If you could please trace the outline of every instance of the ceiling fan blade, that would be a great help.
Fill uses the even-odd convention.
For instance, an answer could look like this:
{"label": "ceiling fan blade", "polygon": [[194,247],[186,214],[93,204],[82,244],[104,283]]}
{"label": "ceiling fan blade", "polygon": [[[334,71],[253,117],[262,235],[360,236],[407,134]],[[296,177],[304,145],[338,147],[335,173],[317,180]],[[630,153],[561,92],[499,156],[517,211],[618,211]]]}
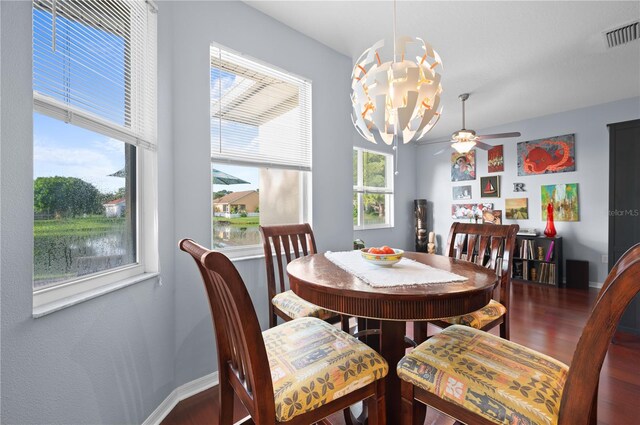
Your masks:
{"label": "ceiling fan blade", "polygon": [[436,156],[441,154],[449,149],[449,147],[445,147],[447,148],[443,148],[437,151],[432,155],[435,156]]}
{"label": "ceiling fan blade", "polygon": [[477,138],[479,140],[492,139],[503,138],[520,137],[522,133],[518,132],[511,132],[509,133],[490,134],[488,135],[478,135]]}
{"label": "ceiling fan blade", "polygon": [[476,146],[474,147],[479,148],[485,150],[489,150],[493,148],[494,146],[478,141],[476,141]]}

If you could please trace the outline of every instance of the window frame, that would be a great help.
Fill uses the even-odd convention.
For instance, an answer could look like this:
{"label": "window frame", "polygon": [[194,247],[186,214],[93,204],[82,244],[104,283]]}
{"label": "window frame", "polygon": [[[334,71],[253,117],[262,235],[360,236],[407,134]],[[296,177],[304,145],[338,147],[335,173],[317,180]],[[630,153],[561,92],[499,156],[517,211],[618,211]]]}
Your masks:
{"label": "window frame", "polygon": [[[354,146],[353,151],[357,154],[356,169],[357,167],[356,180],[356,184],[353,185],[353,193],[356,197],[357,207],[357,222],[353,227],[354,231],[390,228],[394,228],[394,182],[393,155],[383,152]],[[386,161],[385,168],[385,180],[386,186],[383,188],[364,185],[364,162],[363,157],[365,152],[384,156]],[[364,204],[362,196],[366,194],[384,194],[386,198],[385,200],[387,209],[385,215],[385,223],[377,224],[365,224],[363,219],[364,215]]]}
{"label": "window frame", "polygon": [[[146,104],[151,103],[153,108],[150,112],[151,140],[144,140],[131,129],[111,122],[74,106],[65,104],[57,100],[34,91],[34,113],[38,113],[122,142],[135,153],[135,176],[130,183],[133,196],[137,199],[132,207],[133,213],[136,261],[130,264],[70,279],[49,287],[34,289],[32,279],[33,305],[33,317],[40,317],[55,311],[127,286],[159,276],[157,216],[157,157],[155,148],[157,123],[155,104],[157,96],[157,87],[152,85],[151,100],[138,98],[136,87],[132,87],[133,93],[129,93],[131,110],[138,111],[140,101]],[[157,72],[155,57],[146,62],[124,65],[129,72],[124,78],[135,79],[137,75],[151,73],[155,76]],[[147,25],[146,34],[153,52],[157,52],[156,18],[154,16]],[[148,16],[155,15],[157,9],[153,2],[146,0]]]}
{"label": "window frame", "polygon": [[[228,165],[250,167],[267,170],[272,169],[296,171],[301,173],[298,184],[300,196],[299,202],[300,212],[299,223],[312,223],[312,179],[313,175],[312,166],[312,147],[313,143],[312,136],[313,132],[312,111],[313,86],[312,81],[308,79],[274,65],[251,56],[236,51],[218,43],[211,42],[210,47],[238,56],[243,60],[250,61],[275,72],[282,74],[308,85],[307,102],[306,109],[308,116],[302,125],[308,125],[308,134],[310,138],[308,142],[309,152],[309,168],[296,165],[287,166],[281,163],[276,164],[268,162],[260,163],[252,161],[244,161],[239,158],[235,159],[229,158],[215,158],[212,150],[211,163],[212,168]],[[240,260],[265,257],[262,244],[257,244],[220,248],[218,249],[233,260]],[[213,217],[213,197],[210,195],[211,203],[209,210],[211,214],[211,243],[213,247],[214,230]],[[215,117],[215,112],[212,108],[209,112],[211,126],[212,119],[220,119]],[[209,66],[210,74],[214,66],[210,57]],[[210,145],[213,146],[213,135],[210,128]],[[210,106],[214,103],[212,97],[212,91],[210,88]],[[212,181],[211,188],[212,195],[214,186]],[[223,187],[223,184],[216,187]],[[211,86],[211,77],[209,82]]]}

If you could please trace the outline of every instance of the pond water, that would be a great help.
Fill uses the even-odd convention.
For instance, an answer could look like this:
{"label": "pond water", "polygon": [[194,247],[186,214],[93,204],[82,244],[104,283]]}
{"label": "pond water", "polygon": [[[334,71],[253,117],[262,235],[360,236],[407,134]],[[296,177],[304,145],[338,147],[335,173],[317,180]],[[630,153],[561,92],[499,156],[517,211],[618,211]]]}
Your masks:
{"label": "pond water", "polygon": [[133,247],[133,241],[122,232],[105,233],[88,235],[72,234],[49,236],[39,236],[34,238],[34,288],[39,289],[81,276],[106,270],[136,262]]}
{"label": "pond water", "polygon": [[228,247],[232,247],[248,245],[254,245],[261,244],[261,236],[259,232],[258,225],[249,226],[235,225],[225,222],[213,222],[213,248],[218,249]]}

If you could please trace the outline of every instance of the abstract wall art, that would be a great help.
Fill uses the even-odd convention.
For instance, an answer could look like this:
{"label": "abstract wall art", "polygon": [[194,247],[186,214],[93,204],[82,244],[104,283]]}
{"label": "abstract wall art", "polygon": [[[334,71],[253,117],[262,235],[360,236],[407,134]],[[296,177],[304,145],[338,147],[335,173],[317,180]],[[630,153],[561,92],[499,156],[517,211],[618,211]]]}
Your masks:
{"label": "abstract wall art", "polygon": [[488,172],[491,173],[500,172],[504,171],[504,162],[503,145],[499,145],[492,148],[488,151]]}
{"label": "abstract wall art", "polygon": [[451,182],[459,181],[476,180],[476,163],[475,148],[469,152],[464,154],[453,152],[451,158]]}
{"label": "abstract wall art", "polygon": [[575,156],[575,134],[565,135],[517,143],[517,149],[518,175],[522,176],[576,171]]}
{"label": "abstract wall art", "polygon": [[541,200],[542,220],[547,221],[547,205],[552,202],[553,208],[554,221],[579,221],[578,183],[571,184],[565,184],[545,185],[541,186]]}

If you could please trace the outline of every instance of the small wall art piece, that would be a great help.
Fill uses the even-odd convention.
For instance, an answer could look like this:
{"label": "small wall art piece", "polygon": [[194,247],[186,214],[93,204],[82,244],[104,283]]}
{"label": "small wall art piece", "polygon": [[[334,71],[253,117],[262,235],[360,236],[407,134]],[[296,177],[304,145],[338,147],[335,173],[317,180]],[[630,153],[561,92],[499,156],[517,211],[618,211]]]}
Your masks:
{"label": "small wall art piece", "polygon": [[488,151],[488,172],[491,173],[500,172],[504,171],[504,164],[503,145],[499,145],[492,148]]}
{"label": "small wall art piece", "polygon": [[552,203],[553,207],[554,221],[579,221],[578,183],[567,184],[545,185],[541,186],[541,200],[542,220],[547,220],[547,204]]}
{"label": "small wall art piece", "polygon": [[518,142],[517,147],[518,175],[521,176],[575,171],[576,167],[575,162],[575,134],[568,134],[560,136],[524,142]]}
{"label": "small wall art piece", "polygon": [[505,201],[505,206],[506,218],[509,219],[519,220],[520,219],[529,219],[528,214],[528,198],[506,198]]}
{"label": "small wall art piece", "polygon": [[451,181],[461,181],[474,180],[476,179],[475,154],[475,148],[468,153],[462,154],[456,152],[452,153],[451,160]]}
{"label": "small wall art piece", "polygon": [[452,189],[453,195],[453,199],[456,200],[467,200],[472,198],[472,190],[471,185],[467,185],[463,186],[454,186]]}
{"label": "small wall art piece", "polygon": [[492,203],[480,203],[478,204],[452,204],[452,218],[456,220],[463,219],[468,219],[476,221],[481,220],[483,216],[483,212],[490,211],[494,208]]}
{"label": "small wall art piece", "polygon": [[481,197],[500,197],[500,176],[488,176],[486,177],[481,177],[480,181],[481,185]]}
{"label": "small wall art piece", "polygon": [[498,225],[502,224],[502,211],[500,210],[494,210],[488,211],[488,210],[483,212],[483,223],[486,224],[494,224]]}

